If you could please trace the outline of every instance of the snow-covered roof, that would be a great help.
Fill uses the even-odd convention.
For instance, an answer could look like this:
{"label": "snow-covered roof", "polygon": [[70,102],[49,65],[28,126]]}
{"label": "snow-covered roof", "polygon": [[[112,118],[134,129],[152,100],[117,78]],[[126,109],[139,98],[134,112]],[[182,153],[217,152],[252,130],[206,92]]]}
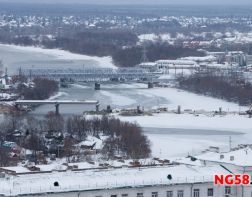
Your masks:
{"label": "snow-covered roof", "polygon": [[[231,67],[230,64],[225,63],[227,64],[225,64],[212,63],[204,65],[204,66],[211,68],[219,68],[226,69]],[[203,66],[202,64],[201,66]]]}
{"label": "snow-covered roof", "polygon": [[208,161],[216,162],[221,163],[225,163],[232,164],[238,166],[252,166],[252,152],[251,148],[245,148],[237,150],[236,150],[225,153],[220,153],[212,152],[210,151],[197,156],[195,157],[198,159]]}
{"label": "snow-covered roof", "polygon": [[1,166],[0,171],[7,171],[15,173],[27,173],[31,172],[28,168],[21,166],[15,166],[11,167],[2,167]]}
{"label": "snow-covered roof", "polygon": [[201,161],[197,159],[193,160],[192,157],[181,157],[183,158],[178,158],[173,160],[173,162],[175,162],[181,164],[196,166],[202,166],[202,165]]}
{"label": "snow-covered roof", "polygon": [[216,59],[216,57],[212,55],[208,55],[210,56],[196,57],[198,56],[192,56],[181,58],[179,59],[184,60],[199,61],[199,62],[210,61],[215,61]]}
{"label": "snow-covered roof", "polygon": [[59,171],[66,170],[67,168],[67,166],[55,163],[51,163],[53,164],[43,165],[38,165],[34,166],[38,170],[32,171],[32,170],[28,168],[30,167],[18,166],[6,167],[2,167],[1,166],[0,171],[4,171],[6,172],[8,171],[13,173],[14,174],[22,174],[36,172],[44,172]]}
{"label": "snow-covered roof", "polygon": [[154,62],[145,62],[138,65],[141,67],[150,67],[155,66],[158,64]]}
{"label": "snow-covered roof", "polygon": [[196,63],[195,61],[187,60],[159,60],[155,62],[158,64],[168,64],[183,65],[195,65]]}
{"label": "snow-covered roof", "polygon": [[78,147],[85,146],[91,146],[95,144],[94,148],[96,149],[100,149],[104,146],[102,146],[103,141],[102,140],[97,138],[98,137],[90,136],[91,135],[87,136],[86,140],[81,142],[78,144],[77,145]]}
{"label": "snow-covered roof", "polygon": [[[224,174],[228,173],[225,169],[218,165],[209,167],[196,167],[181,165],[177,166],[148,167],[142,168],[123,168],[117,169],[95,170],[74,171],[34,174],[14,176],[10,177],[0,178],[0,194],[9,195],[11,190],[11,195],[23,195],[32,193],[35,194],[50,192],[58,192],[79,191],[113,188],[130,187],[142,187],[148,185],[159,185],[180,184],[206,182],[211,182],[213,179],[213,175],[217,173]],[[58,182],[60,187],[54,187],[54,182]],[[166,176],[171,175],[172,179],[170,181]]]}

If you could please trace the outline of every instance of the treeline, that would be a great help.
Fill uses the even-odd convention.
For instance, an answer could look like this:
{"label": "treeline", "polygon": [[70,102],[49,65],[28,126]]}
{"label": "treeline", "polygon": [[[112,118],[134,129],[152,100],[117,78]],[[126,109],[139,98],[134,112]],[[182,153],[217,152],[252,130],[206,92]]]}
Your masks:
{"label": "treeline", "polygon": [[76,53],[84,54],[94,56],[110,56],[119,49],[125,46],[129,46],[133,45],[137,42],[138,38],[134,33],[127,31],[121,31],[117,30],[111,31],[103,30],[105,31],[89,30],[91,31],[86,31],[79,33],[74,34],[74,36],[61,37],[57,37],[56,40],[49,40],[42,42],[42,46],[43,45],[48,48],[60,48]]}
{"label": "treeline", "polygon": [[23,36],[15,37],[11,40],[12,43],[18,45],[41,45],[47,48],[60,48],[76,53],[94,56],[110,56],[114,53],[119,49],[125,46],[130,46],[135,45],[138,40],[138,38],[136,34],[130,31],[124,30],[88,30],[80,32],[73,31],[72,35],[59,35],[53,39],[49,39],[45,37],[42,39],[35,39],[31,37],[27,36]]}
{"label": "treeline", "polygon": [[188,77],[183,77],[179,79],[179,87],[186,90],[194,92],[198,94],[201,94],[214,97],[221,99],[227,100],[227,101],[239,103],[241,105],[251,105],[252,101],[252,85],[240,77],[235,74],[223,74],[219,73],[217,74],[208,74],[204,75],[198,74],[192,75]]}
{"label": "treeline", "polygon": [[[130,159],[137,159],[149,157],[151,153],[149,140],[143,133],[142,129],[137,124],[128,122],[124,122],[116,118],[104,116],[99,118],[98,117],[88,118],[84,116],[75,116],[64,119],[64,118],[51,112],[49,113],[43,118],[38,119],[30,116],[25,118],[14,112],[5,116],[5,120],[0,125],[0,152],[3,158],[0,162],[0,165],[7,165],[6,160],[8,161],[8,155],[1,145],[5,140],[16,142],[20,146],[33,151],[34,153],[35,161],[37,161],[37,152],[42,152],[46,155],[54,154],[61,158],[66,157],[70,162],[72,157],[79,158],[79,161],[88,156],[83,152],[78,149],[76,145],[86,140],[88,136],[93,136],[104,141],[103,142],[102,148],[99,152],[100,156],[106,160],[113,159],[117,156],[119,156]],[[11,137],[10,137],[12,133],[19,130],[24,132],[22,139],[16,138],[15,134]]]}
{"label": "treeline", "polygon": [[[148,43],[145,47],[147,59],[150,61],[154,61],[162,59],[175,59],[183,57],[192,56],[204,56],[204,53],[195,49],[185,47],[178,45],[170,45],[169,43],[163,42],[158,42],[154,43],[150,42],[152,43]],[[123,67],[131,67],[141,63],[142,59],[143,49],[144,51],[143,46],[133,46],[135,47],[126,48],[122,48],[112,55],[114,62],[118,65],[119,65]]]}
{"label": "treeline", "polygon": [[[84,30],[81,32],[75,31],[71,34],[67,34],[59,35],[53,39],[49,39],[48,37],[36,38],[31,37],[27,36],[16,36],[12,38],[9,42],[18,45],[38,45],[43,46],[47,48],[59,48],[76,53],[88,55],[93,56],[112,56],[114,62],[117,66],[122,67],[131,67],[136,65],[142,62],[142,58],[143,46],[137,44],[139,40],[137,34],[131,31],[127,30],[105,30]],[[146,45],[147,57],[149,61],[155,61],[161,59],[176,59],[181,57],[192,56],[204,56],[203,52],[200,52],[195,49],[184,47],[178,44],[174,46],[160,40],[161,41],[147,43]]]}
{"label": "treeline", "polygon": [[28,100],[42,100],[47,99],[51,96],[58,91],[59,87],[58,88],[58,84],[56,81],[42,78],[36,78],[32,81],[34,82],[29,84],[25,83],[21,83],[18,85],[17,92],[23,99]]}
{"label": "treeline", "polygon": [[143,158],[147,158],[150,154],[150,145],[149,141],[145,135],[143,135],[142,130],[137,124],[128,122],[124,122],[119,119],[112,117],[103,116],[102,118],[94,118],[88,119],[84,117],[75,116],[66,120],[66,131],[79,140],[84,140],[89,135],[95,136],[99,138],[100,135],[108,136],[104,142],[103,150],[103,155],[108,159],[112,158],[116,155],[122,155],[128,158],[138,159]]}

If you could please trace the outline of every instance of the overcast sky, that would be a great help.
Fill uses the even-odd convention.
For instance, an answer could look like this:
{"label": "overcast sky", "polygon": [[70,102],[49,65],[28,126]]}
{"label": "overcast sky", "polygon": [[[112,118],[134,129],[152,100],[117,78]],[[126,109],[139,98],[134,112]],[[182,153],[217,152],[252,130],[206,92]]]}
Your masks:
{"label": "overcast sky", "polygon": [[192,4],[205,5],[232,5],[230,4],[237,5],[251,5],[252,7],[252,0],[0,0],[0,4],[1,2],[5,2],[32,3],[73,3],[92,4],[141,4],[184,4],[188,5]]}

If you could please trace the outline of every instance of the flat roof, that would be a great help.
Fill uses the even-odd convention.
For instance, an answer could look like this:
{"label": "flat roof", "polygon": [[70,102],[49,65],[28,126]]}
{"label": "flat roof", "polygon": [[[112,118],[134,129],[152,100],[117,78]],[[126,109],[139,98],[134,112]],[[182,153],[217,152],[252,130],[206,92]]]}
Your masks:
{"label": "flat roof", "polygon": [[[225,169],[218,165],[205,167],[193,166],[179,165],[177,166],[145,167],[139,168],[100,169],[80,171],[52,172],[50,173],[32,174],[27,174],[15,176],[7,176],[4,178],[0,178],[0,195],[10,196],[32,194],[37,194],[49,192],[56,192],[54,193],[77,191],[82,191],[108,189],[113,189],[125,187],[142,187],[146,186],[180,184],[195,183],[212,182],[214,174],[218,173],[223,174],[229,173]],[[59,183],[59,187],[54,186],[55,181]],[[172,179],[170,181],[166,176],[171,175]]]}
{"label": "flat roof", "polygon": [[[200,155],[196,156],[194,156],[198,159],[208,161],[216,162],[221,163],[225,163],[232,164],[237,166],[241,166],[245,167],[252,166],[252,149],[250,148],[244,148],[242,149],[236,150],[225,153],[221,153],[213,152],[209,151]],[[230,158],[233,157],[232,159]]]}

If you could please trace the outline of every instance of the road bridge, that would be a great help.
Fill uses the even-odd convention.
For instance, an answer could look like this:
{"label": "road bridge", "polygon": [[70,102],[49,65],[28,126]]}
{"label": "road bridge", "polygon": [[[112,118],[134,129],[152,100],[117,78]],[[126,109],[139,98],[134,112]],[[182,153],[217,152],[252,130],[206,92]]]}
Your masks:
{"label": "road bridge", "polygon": [[96,111],[99,111],[99,101],[95,100],[16,100],[18,101],[14,101],[16,108],[19,108],[20,105],[38,105],[47,104],[51,104],[55,106],[55,112],[58,116],[59,114],[59,105],[62,104],[86,105],[95,105],[96,109]]}

